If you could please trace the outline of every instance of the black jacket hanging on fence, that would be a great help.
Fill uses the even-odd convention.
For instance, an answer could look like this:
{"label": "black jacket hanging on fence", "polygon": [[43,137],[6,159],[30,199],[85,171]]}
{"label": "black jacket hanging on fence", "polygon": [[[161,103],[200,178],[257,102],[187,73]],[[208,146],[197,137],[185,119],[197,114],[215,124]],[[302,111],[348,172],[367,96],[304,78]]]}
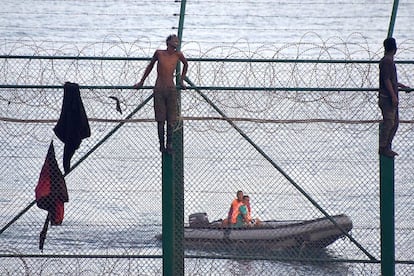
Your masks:
{"label": "black jacket hanging on fence", "polygon": [[65,173],[68,173],[70,169],[70,161],[76,150],[80,146],[82,139],[89,137],[91,134],[89,123],[87,117],[80,95],[79,84],[67,82],[64,85],[64,97],[60,117],[54,129],[56,136],[65,144],[63,158],[63,165]]}

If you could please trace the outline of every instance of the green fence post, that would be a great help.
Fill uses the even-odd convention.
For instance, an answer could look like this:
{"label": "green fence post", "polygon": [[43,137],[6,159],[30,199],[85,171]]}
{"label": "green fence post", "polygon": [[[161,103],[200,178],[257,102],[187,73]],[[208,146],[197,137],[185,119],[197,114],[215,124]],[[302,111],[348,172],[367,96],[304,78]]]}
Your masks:
{"label": "green fence post", "polygon": [[180,127],[175,130],[173,141],[174,153],[174,160],[173,164],[174,174],[173,182],[174,198],[174,247],[175,251],[174,264],[174,269],[175,275],[184,275],[184,248],[183,244],[184,238],[184,176],[183,168],[184,166],[183,153],[183,129],[184,128]]}
{"label": "green fence post", "polygon": [[393,35],[394,28],[395,24],[396,16],[397,14],[399,1],[398,0],[394,0],[393,3],[392,13],[391,14],[389,26],[387,37],[392,37]]}
{"label": "green fence post", "polygon": [[[395,210],[394,175],[394,158],[390,158],[382,155],[380,155],[380,218],[381,230],[380,234],[381,236],[381,271],[383,276],[391,276],[395,275],[395,221],[394,214]],[[394,0],[389,26],[387,37],[392,37],[398,8],[399,0]],[[380,129],[382,127],[380,123]]]}
{"label": "green fence post", "polygon": [[383,276],[391,276],[395,275],[395,251],[394,206],[394,158],[392,158],[380,155],[380,224],[381,232],[380,230],[381,240],[381,270]]}
{"label": "green fence post", "polygon": [[[174,150],[173,157],[173,177],[172,181],[173,189],[172,193],[173,197],[173,239],[174,248],[173,267],[174,275],[184,275],[184,248],[183,244],[184,238],[184,168],[183,125],[183,121],[179,119],[173,133],[173,146]],[[183,0],[181,2],[179,22],[178,30],[179,46],[176,50],[181,50],[185,14],[186,2],[187,1]],[[178,111],[177,116],[181,119],[181,90],[178,88]],[[181,67],[179,62],[176,68],[176,83],[178,85],[181,77],[180,75]]]}
{"label": "green fence post", "polygon": [[175,275],[174,271],[174,207],[173,196],[174,192],[173,185],[174,174],[173,163],[173,157],[169,154],[163,153],[162,156],[162,237],[163,259],[163,275],[167,276],[170,275]]}

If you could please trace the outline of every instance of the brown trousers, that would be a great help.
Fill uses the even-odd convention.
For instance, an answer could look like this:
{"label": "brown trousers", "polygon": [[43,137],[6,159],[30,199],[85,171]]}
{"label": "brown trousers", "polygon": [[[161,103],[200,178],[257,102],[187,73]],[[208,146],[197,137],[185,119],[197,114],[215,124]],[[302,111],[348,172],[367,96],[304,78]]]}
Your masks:
{"label": "brown trousers", "polygon": [[392,104],[391,98],[380,97],[379,98],[378,104],[381,110],[382,115],[383,119],[382,123],[380,123],[379,146],[380,147],[391,149],[392,142],[395,135],[397,131],[399,124],[399,118],[398,107],[394,107]]}

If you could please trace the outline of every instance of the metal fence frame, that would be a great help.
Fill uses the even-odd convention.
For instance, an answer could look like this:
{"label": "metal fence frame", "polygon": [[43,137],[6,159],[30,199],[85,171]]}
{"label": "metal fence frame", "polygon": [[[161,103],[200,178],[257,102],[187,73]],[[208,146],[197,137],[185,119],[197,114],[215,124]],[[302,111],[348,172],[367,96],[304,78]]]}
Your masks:
{"label": "metal fence frame", "polygon": [[[164,274],[167,275],[172,271],[184,273],[184,258],[199,258],[199,256],[185,256],[182,245],[183,233],[183,209],[178,209],[173,206],[183,206],[183,189],[182,170],[183,166],[182,151],[182,133],[175,133],[174,143],[179,143],[176,147],[179,151],[174,162],[169,155],[164,155],[162,165],[163,187],[163,218],[163,231],[164,235],[163,246],[163,254]],[[380,184],[381,196],[381,260],[377,260],[366,252],[372,263],[381,262],[383,275],[394,275],[395,271],[394,242],[394,207],[393,203],[394,193],[394,160],[381,156],[380,164],[381,180]],[[186,80],[191,89],[203,96],[202,90],[234,90],[299,91],[331,91],[335,92],[358,91],[368,91],[375,92],[378,88],[347,88],[289,87],[220,87],[196,86],[188,77]],[[249,59],[190,59],[189,61],[198,63],[221,62],[226,63],[230,62],[253,63],[259,62],[280,63],[314,63],[377,64],[377,61],[370,61],[358,60],[354,61],[328,60],[271,60],[259,59],[255,60]],[[62,59],[77,60],[108,60],[148,61],[148,58],[108,58],[86,57],[59,57],[25,56],[0,56],[1,59],[10,61],[16,59],[28,60],[39,59],[58,60]],[[121,256],[61,255],[36,255],[2,254],[1,257],[10,258],[124,258]],[[88,157],[92,152],[101,146],[104,141],[120,128],[132,115],[149,101],[152,97],[149,97],[129,116],[114,129],[98,144],[72,167],[75,167]],[[62,88],[62,85],[22,85],[0,84],[0,89],[31,89],[35,88],[50,89]],[[233,123],[231,118],[226,118],[226,115],[216,108],[219,114],[271,163],[273,161],[258,147]],[[0,235],[21,216],[35,204],[34,200],[11,221],[1,229]],[[115,86],[84,86],[80,88],[93,89],[132,89],[131,86]],[[414,61],[400,61],[399,64],[414,65]],[[328,217],[327,213],[308,197],[308,199]],[[300,186],[296,185],[294,181],[290,179],[291,183],[300,191]],[[149,258],[157,258],[161,256],[145,256]],[[143,89],[153,89],[150,85]],[[275,165],[276,169],[283,173],[283,171]],[[179,171],[174,165],[178,162]],[[301,191],[305,196],[307,192]],[[182,176],[177,178],[177,173]],[[214,103],[210,103],[214,108]],[[136,257],[143,258],[141,255]],[[167,196],[173,194],[173,197]]]}

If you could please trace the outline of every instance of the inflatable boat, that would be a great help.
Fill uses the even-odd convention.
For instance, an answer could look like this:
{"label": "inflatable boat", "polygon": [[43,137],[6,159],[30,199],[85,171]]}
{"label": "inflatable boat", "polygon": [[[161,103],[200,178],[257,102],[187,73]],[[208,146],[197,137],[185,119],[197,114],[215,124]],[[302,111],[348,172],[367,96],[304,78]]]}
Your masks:
{"label": "inflatable boat", "polygon": [[[189,224],[184,227],[184,238],[185,246],[193,248],[205,249],[210,248],[238,248],[243,247],[254,248],[259,250],[266,249],[278,250],[293,249],[304,249],[323,248],[343,237],[352,229],[353,225],[351,219],[345,214],[336,215],[329,218],[325,217],[308,220],[296,220],[280,221],[274,220],[262,221],[256,225],[250,225],[237,228],[223,225],[221,220],[215,221],[210,223],[206,213],[197,213],[189,216]],[[157,238],[162,239],[161,234]]]}

